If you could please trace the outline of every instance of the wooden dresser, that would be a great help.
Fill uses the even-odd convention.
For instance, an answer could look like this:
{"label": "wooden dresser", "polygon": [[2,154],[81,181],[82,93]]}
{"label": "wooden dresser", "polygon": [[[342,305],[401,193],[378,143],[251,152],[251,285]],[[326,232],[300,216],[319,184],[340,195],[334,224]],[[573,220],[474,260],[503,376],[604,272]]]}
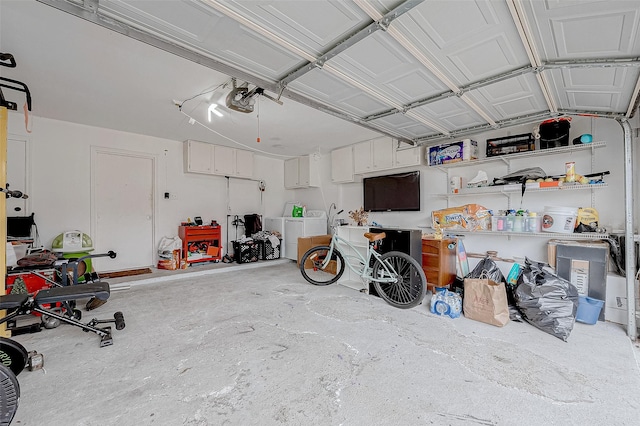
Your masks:
{"label": "wooden dresser", "polygon": [[422,238],[422,267],[425,273],[428,283],[428,290],[433,292],[435,287],[448,287],[452,284],[456,277],[456,251],[457,239],[444,239]]}

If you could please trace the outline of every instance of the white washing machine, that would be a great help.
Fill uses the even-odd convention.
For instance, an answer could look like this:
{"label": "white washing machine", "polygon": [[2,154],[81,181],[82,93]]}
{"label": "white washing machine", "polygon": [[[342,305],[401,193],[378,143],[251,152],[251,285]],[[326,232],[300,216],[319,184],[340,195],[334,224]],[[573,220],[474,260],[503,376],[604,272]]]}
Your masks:
{"label": "white washing machine", "polygon": [[308,210],[305,217],[292,217],[293,205],[298,203],[286,203],[282,217],[263,218],[263,229],[266,231],[279,231],[282,235],[282,239],[281,256],[293,260],[297,260],[297,239],[301,237],[327,234],[327,217],[326,212],[319,210]]}

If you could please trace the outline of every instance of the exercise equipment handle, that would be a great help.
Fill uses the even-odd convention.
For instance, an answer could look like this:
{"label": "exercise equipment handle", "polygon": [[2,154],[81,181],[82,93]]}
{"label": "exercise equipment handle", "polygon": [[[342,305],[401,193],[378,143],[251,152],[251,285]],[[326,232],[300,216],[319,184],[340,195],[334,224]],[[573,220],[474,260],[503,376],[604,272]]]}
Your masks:
{"label": "exercise equipment handle", "polygon": [[[8,53],[0,53],[0,65],[7,67],[14,68],[16,67],[16,63],[15,59],[12,54]],[[5,61],[9,61],[8,63]]]}
{"label": "exercise equipment handle", "polygon": [[27,195],[22,192],[18,190],[11,190],[3,188],[0,188],[0,192],[2,192],[6,194],[8,198],[18,198],[27,199],[29,195]]}

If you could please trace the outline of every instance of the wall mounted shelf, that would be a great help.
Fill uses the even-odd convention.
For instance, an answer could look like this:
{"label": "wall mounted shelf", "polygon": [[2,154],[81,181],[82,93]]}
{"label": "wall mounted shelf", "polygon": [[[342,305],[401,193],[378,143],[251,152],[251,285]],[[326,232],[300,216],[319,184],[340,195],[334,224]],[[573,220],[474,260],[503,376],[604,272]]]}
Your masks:
{"label": "wall mounted shelf", "polygon": [[453,231],[445,231],[444,234],[452,237],[468,235],[483,235],[504,236],[509,237],[513,236],[520,237],[539,237],[551,239],[578,240],[590,240],[607,239],[609,235],[606,233],[573,233],[569,234],[563,233],[539,232],[531,233],[533,232],[516,232],[494,231],[472,231],[457,230]]}
{"label": "wall mounted shelf", "polygon": [[[520,184],[514,185],[507,185],[472,188],[462,190],[458,193],[434,194],[434,196],[448,198],[452,197],[471,196],[494,194],[503,194],[507,195],[516,194],[520,195],[522,188]],[[526,188],[525,193],[531,192],[552,191],[592,190],[597,189],[604,188],[608,186],[605,182],[600,184],[574,185],[569,185],[539,188],[531,187]]]}
{"label": "wall mounted shelf", "polygon": [[545,155],[553,155],[565,153],[570,153],[574,151],[589,150],[594,150],[597,148],[601,148],[606,146],[606,142],[601,141],[587,144],[572,145],[556,148],[543,149],[525,152],[483,158],[472,160],[443,164],[435,166],[430,166],[443,170],[459,167],[465,167],[492,162],[503,162],[507,164],[512,160],[530,157],[537,157]]}

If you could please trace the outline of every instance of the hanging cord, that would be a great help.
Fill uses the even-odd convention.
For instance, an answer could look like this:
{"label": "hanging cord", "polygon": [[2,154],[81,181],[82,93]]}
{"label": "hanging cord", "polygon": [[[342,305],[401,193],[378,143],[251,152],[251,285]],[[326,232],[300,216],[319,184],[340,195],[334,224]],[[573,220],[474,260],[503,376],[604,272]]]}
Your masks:
{"label": "hanging cord", "polygon": [[176,103],[176,105],[181,112],[183,107],[185,103],[198,97],[207,94],[212,93],[218,90],[219,89],[224,87],[231,83],[232,80],[230,79],[218,85],[212,89],[208,90],[206,90],[191,97],[186,99],[179,103]]}
{"label": "hanging cord", "polygon": [[256,152],[262,153],[266,155],[279,157],[290,158],[294,158],[298,156],[292,155],[285,155],[267,152],[247,145],[237,141],[218,132],[210,128],[188,114],[180,110],[180,112],[194,122],[208,130],[213,133],[233,143],[246,148],[247,149]]}
{"label": "hanging cord", "polygon": [[261,142],[260,135],[260,98],[258,95],[256,103],[257,119],[257,137],[256,142],[259,143]]}

